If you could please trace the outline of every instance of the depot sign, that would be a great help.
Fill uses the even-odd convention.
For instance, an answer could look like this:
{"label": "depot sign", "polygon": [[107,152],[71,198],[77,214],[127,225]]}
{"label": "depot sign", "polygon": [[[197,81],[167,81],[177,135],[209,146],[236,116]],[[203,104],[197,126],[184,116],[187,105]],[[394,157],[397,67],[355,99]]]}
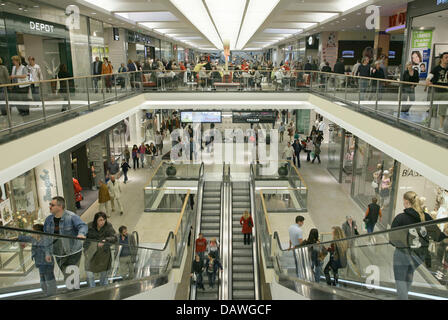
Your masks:
{"label": "depot sign", "polygon": [[38,22],[30,21],[29,26],[31,30],[35,31],[39,31],[43,32],[52,33],[54,32],[54,26],[52,25],[42,23]]}

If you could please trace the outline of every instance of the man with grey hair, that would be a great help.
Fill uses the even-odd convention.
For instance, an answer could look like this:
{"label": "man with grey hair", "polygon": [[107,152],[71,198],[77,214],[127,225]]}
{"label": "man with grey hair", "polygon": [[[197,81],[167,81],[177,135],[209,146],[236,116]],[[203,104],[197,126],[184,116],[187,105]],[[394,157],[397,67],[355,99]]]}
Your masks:
{"label": "man with grey hair", "polygon": [[[346,217],[346,222],[342,224],[342,229],[347,239],[348,238],[353,237],[359,235],[359,233],[357,229],[356,221],[354,221],[352,216],[348,215]],[[353,249],[353,248],[355,244],[355,240],[350,240],[348,243],[349,251],[350,249],[351,254],[350,256],[353,263],[356,264],[356,260],[355,249]]]}
{"label": "man with grey hair", "polygon": [[112,209],[112,211],[115,211],[115,202],[116,200],[121,216],[123,213],[123,209],[120,198],[121,198],[121,185],[119,181],[115,179],[115,175],[111,175],[109,180],[107,184],[109,192]]}
{"label": "man with grey hair", "polygon": [[[58,196],[52,198],[50,204],[50,209],[51,215],[45,219],[43,231],[46,233],[56,234],[66,236],[76,237],[80,239],[85,239],[88,229],[87,225],[79,216],[72,212],[65,209],[65,198]],[[60,238],[54,237],[50,250],[51,254],[55,255],[56,261],[64,276],[65,280],[68,275],[66,272],[67,267],[73,265],[79,266],[80,259],[81,259],[83,243],[82,241],[70,238]],[[47,256],[45,258],[48,262],[51,261],[51,257]]]}

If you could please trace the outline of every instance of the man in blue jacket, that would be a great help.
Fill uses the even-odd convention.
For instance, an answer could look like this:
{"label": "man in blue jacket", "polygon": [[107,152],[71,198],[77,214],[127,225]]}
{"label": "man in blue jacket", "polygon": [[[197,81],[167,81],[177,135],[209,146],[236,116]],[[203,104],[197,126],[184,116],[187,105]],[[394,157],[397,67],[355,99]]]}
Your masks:
{"label": "man in blue jacket", "polygon": [[299,168],[301,167],[300,160],[300,153],[302,149],[299,139],[296,139],[292,145],[292,146],[294,150],[294,165],[296,165],[298,169]]}
{"label": "man in blue jacket", "polygon": [[[76,237],[80,239],[85,239],[88,229],[87,224],[81,220],[79,216],[72,212],[65,209],[65,198],[57,196],[50,201],[50,211],[52,214],[45,219],[44,226],[44,233],[52,233],[60,235]],[[66,272],[66,268],[71,265],[79,266],[80,259],[82,254],[83,243],[79,240],[67,238],[59,238],[55,237],[52,242],[50,251],[56,258],[57,263],[64,275],[64,280],[68,275]]]}

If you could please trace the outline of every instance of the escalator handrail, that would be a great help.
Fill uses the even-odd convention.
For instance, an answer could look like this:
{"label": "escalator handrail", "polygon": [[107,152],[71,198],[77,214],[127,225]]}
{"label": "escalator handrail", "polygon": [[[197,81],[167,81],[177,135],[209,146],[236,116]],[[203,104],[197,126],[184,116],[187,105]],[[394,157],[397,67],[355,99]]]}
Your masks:
{"label": "escalator handrail", "polygon": [[[256,194],[255,189],[255,176],[253,171],[254,169],[253,162],[250,165],[250,180],[249,184],[250,188],[250,193],[251,215],[254,219],[254,227],[252,230],[254,239],[257,239],[257,235],[258,231],[255,226],[256,216],[256,209],[255,198]],[[256,243],[255,240],[252,244],[253,255],[254,273],[254,280],[255,300],[260,300],[260,281],[258,267],[259,263],[258,261],[259,257],[258,250],[258,240]]]}
{"label": "escalator handrail", "polygon": [[[0,230],[3,230],[17,232],[32,234],[40,234],[38,235],[54,238],[63,238],[77,240],[85,242],[86,241],[99,243],[103,242],[95,239],[88,238],[82,239],[77,237],[65,235],[55,234],[37,231],[10,227],[0,226]],[[168,235],[167,239],[163,247],[164,248],[157,248],[143,247],[138,245],[133,248],[146,250],[165,251],[168,246],[170,239],[174,239],[174,234],[171,230]],[[16,240],[8,239],[4,239],[0,238],[0,241],[17,242],[21,242]]]}
{"label": "escalator handrail", "polygon": [[[324,242],[319,242],[318,245],[330,245],[337,242],[348,241],[375,236],[382,234],[386,234],[402,230],[415,228],[419,227],[423,227],[429,225],[434,225],[442,223],[448,222],[448,218],[441,219],[433,220],[402,226],[391,229],[384,230],[371,233],[368,233],[351,237],[343,238],[345,239],[332,240]],[[280,251],[289,251],[291,248],[286,249],[282,249],[279,235],[277,231],[275,231],[273,236],[277,241]],[[308,248],[317,245],[315,244],[310,244],[308,245],[300,246],[300,248]]]}

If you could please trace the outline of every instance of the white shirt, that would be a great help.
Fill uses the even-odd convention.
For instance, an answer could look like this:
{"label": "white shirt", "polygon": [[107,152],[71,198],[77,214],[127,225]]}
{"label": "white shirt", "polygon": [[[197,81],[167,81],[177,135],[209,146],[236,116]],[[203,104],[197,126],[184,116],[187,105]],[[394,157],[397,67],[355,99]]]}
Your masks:
{"label": "white shirt", "polygon": [[295,223],[296,224],[291,225],[288,230],[291,243],[293,247],[300,245],[299,240],[299,239],[303,239],[303,232],[299,225]]}
{"label": "white shirt", "polygon": [[113,180],[109,180],[107,184],[109,191],[110,197],[113,198],[119,198],[121,194],[121,189],[120,182],[117,180],[116,179],[114,184],[112,181]]}
{"label": "white shirt", "polygon": [[162,136],[160,134],[156,134],[155,139],[155,143],[157,144],[161,144],[162,142]]}
{"label": "white shirt", "polygon": [[[28,65],[28,67],[30,74],[30,81],[33,82],[40,81],[44,80],[40,66],[38,64],[34,64],[34,66]],[[39,85],[40,84],[36,83],[35,86],[38,87]]]}
{"label": "white shirt", "polygon": [[318,131],[324,131],[325,127],[325,125],[324,121],[322,121],[320,123],[319,122]]}
{"label": "white shirt", "polygon": [[[25,66],[21,64],[16,71],[16,66],[13,66],[11,75],[26,75],[28,74],[28,70]],[[16,78],[18,84],[19,83],[29,82],[29,81],[28,77],[24,78]],[[29,86],[29,84],[27,85],[19,85],[19,88],[24,88]]]}
{"label": "white shirt", "polygon": [[286,146],[284,150],[285,157],[287,158],[291,158],[293,157],[294,151],[293,147],[291,145],[290,147]]}

